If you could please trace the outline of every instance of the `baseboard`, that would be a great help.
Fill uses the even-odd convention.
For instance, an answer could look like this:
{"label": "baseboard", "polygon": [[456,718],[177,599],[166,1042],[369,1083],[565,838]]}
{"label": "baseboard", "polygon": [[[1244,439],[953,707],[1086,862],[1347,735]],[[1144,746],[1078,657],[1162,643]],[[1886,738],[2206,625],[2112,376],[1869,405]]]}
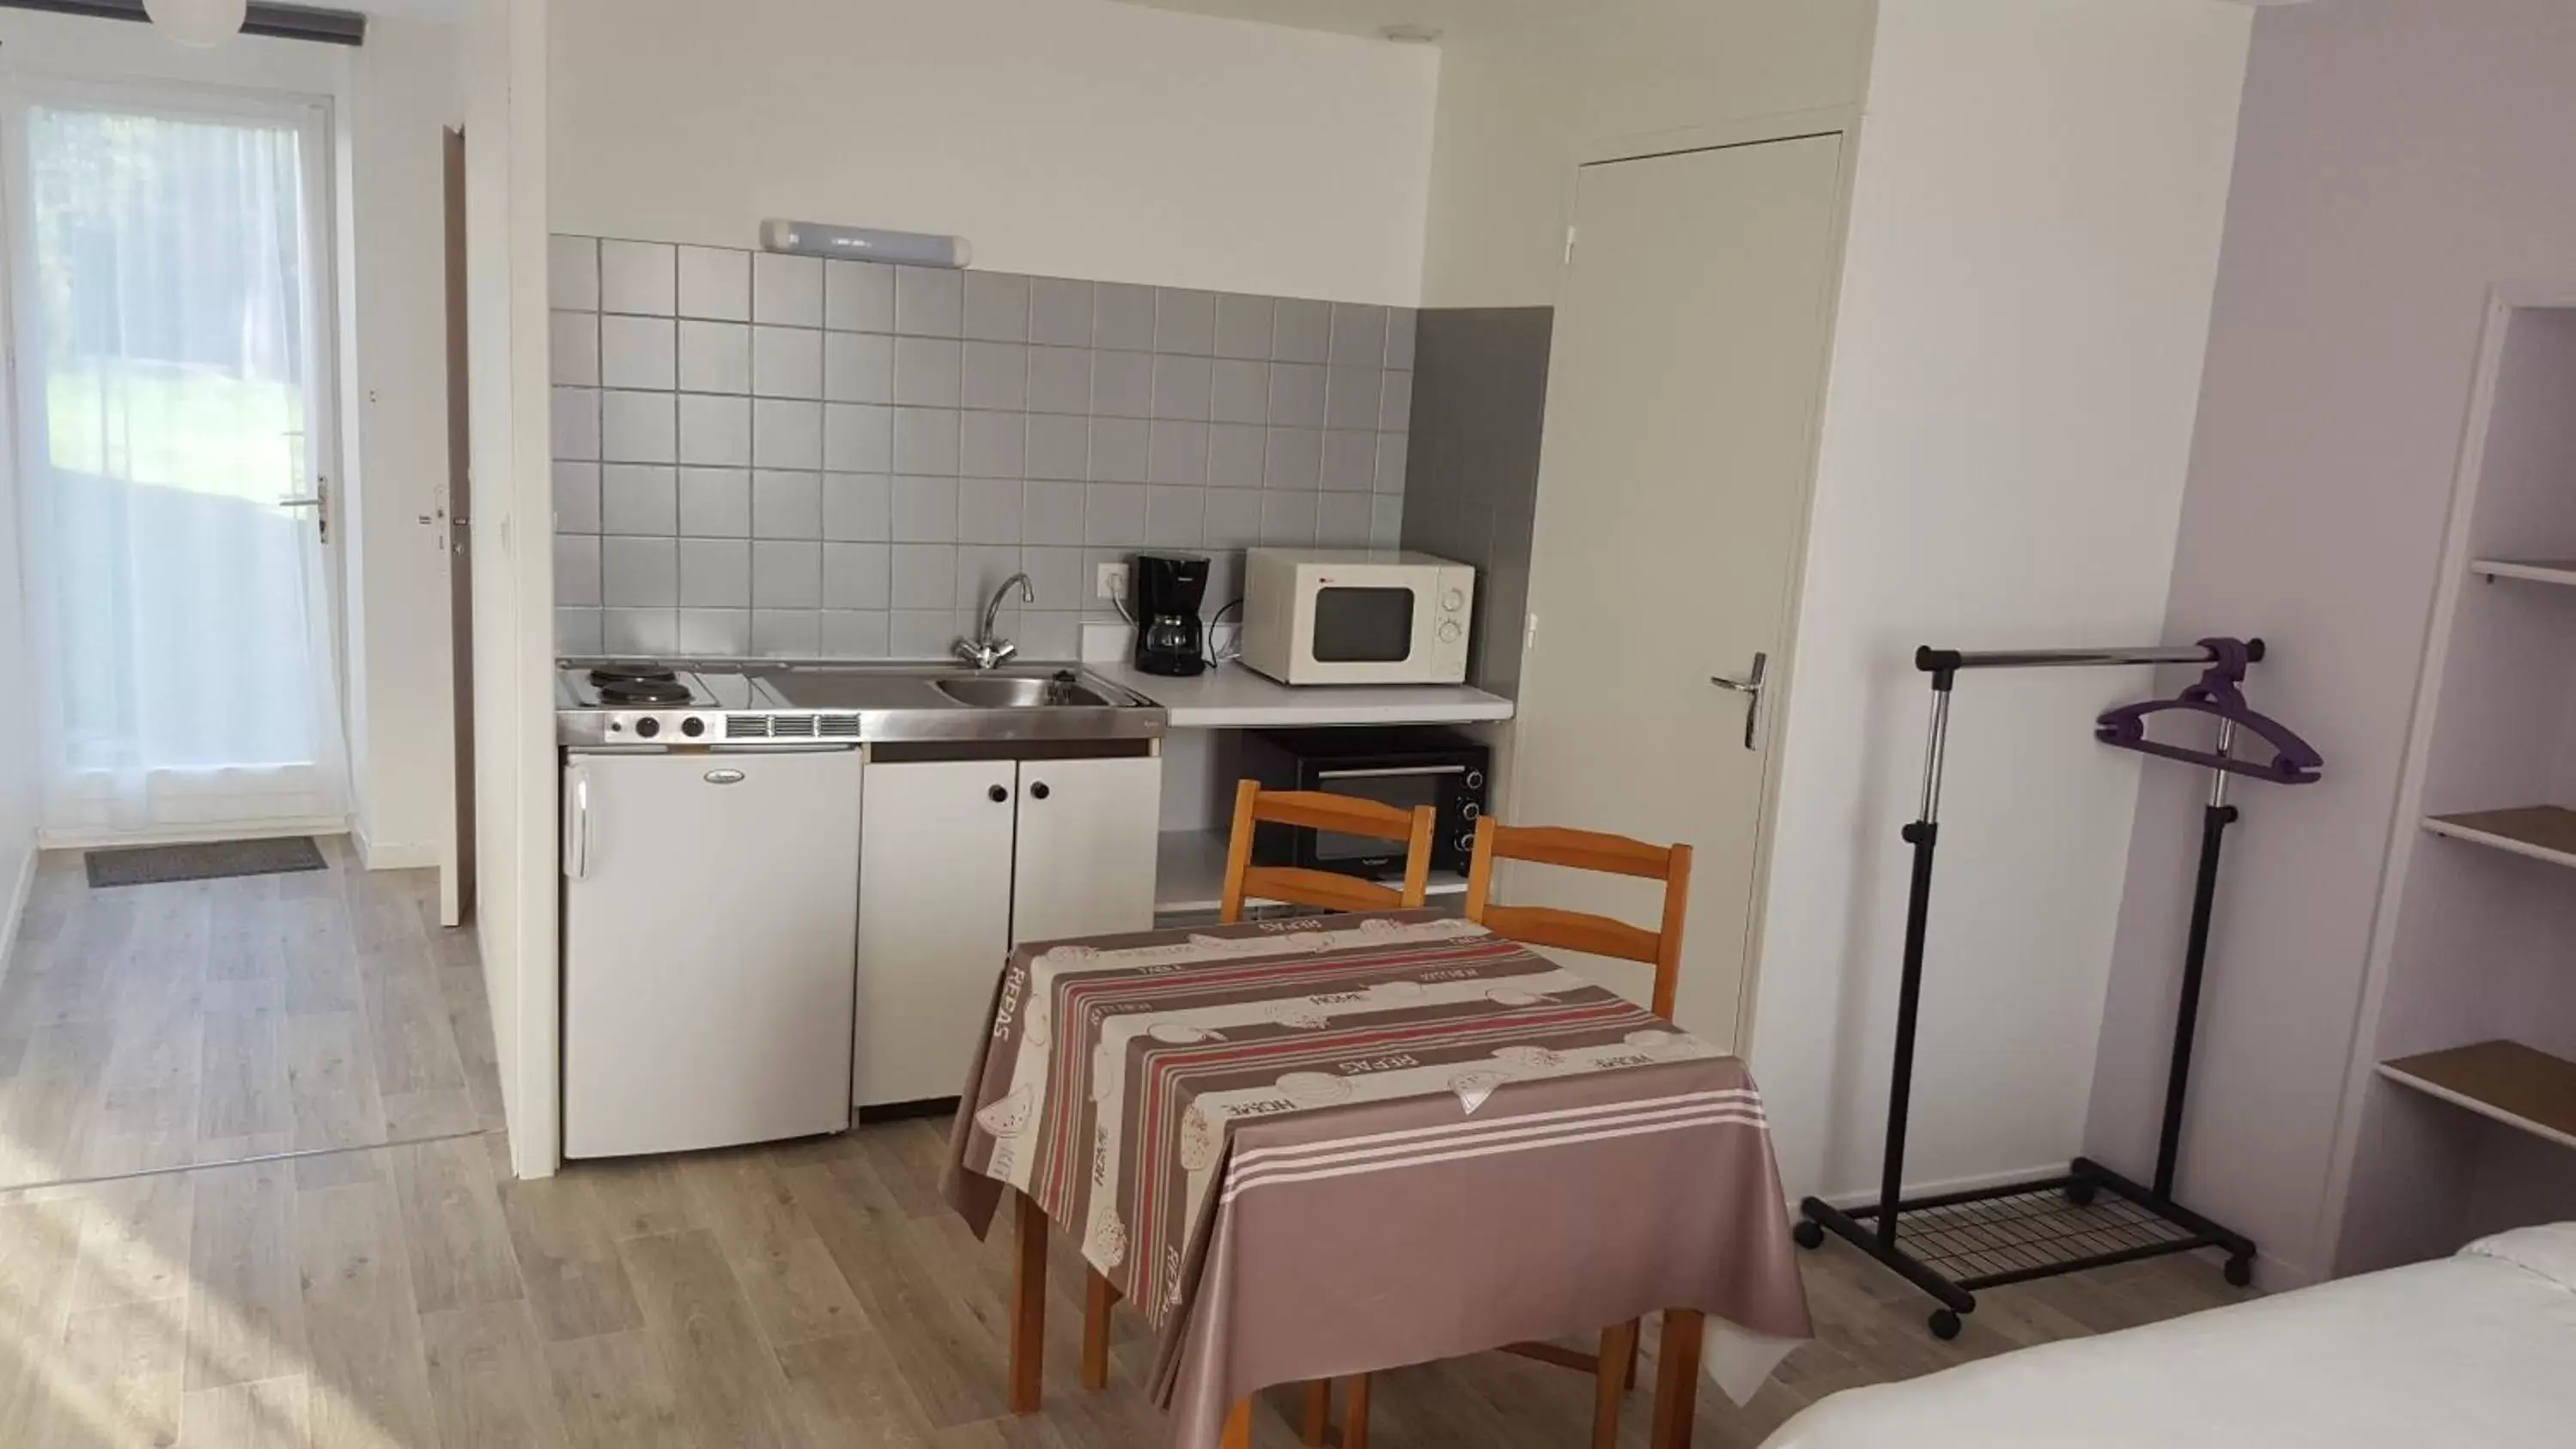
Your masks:
{"label": "baseboard", "polygon": [[178,826],[135,831],[49,829],[39,833],[38,845],[41,850],[109,849],[306,835],[325,836],[350,833],[350,823],[344,818],[315,818],[230,825]]}
{"label": "baseboard", "polygon": [[440,853],[437,844],[420,842],[381,843],[374,841],[361,830],[352,830],[352,838],[363,868],[373,871],[437,868],[440,864]]}

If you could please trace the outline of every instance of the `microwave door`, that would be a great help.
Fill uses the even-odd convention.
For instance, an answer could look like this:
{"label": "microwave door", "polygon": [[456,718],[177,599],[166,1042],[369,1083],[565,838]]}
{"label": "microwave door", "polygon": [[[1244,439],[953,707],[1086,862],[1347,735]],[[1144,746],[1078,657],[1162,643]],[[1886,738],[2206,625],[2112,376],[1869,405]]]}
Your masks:
{"label": "microwave door", "polygon": [[1327,584],[1314,588],[1310,614],[1312,631],[1308,655],[1324,681],[1372,682],[1384,678],[1390,669],[1399,671],[1417,657],[1422,613],[1418,591],[1409,586],[1375,586]]}

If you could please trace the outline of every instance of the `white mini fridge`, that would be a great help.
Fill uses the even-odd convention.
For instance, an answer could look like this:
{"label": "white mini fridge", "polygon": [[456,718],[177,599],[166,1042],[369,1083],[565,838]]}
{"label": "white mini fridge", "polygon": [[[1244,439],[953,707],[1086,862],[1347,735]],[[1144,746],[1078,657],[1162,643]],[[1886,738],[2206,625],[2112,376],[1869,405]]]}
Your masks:
{"label": "white mini fridge", "polygon": [[674,1152],[837,1132],[849,1127],[863,755],[852,747],[795,751],[570,753],[564,773],[564,1156],[577,1159]]}

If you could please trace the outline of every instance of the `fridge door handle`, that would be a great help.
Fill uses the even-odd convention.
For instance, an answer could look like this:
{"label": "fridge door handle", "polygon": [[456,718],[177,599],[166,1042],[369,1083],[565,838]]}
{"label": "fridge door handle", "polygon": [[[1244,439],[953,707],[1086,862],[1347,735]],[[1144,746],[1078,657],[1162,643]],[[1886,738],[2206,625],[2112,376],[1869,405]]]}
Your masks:
{"label": "fridge door handle", "polygon": [[571,807],[567,814],[565,856],[567,877],[575,881],[587,879],[591,841],[588,781],[586,773],[576,767],[571,773]]}

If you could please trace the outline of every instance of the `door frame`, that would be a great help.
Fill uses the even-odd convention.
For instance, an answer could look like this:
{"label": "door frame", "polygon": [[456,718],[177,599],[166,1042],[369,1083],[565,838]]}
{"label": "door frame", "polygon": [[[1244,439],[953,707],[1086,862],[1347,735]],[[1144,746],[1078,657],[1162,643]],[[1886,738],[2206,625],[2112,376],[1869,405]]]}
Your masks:
{"label": "door frame", "polygon": [[[1783,756],[1795,703],[1803,597],[1843,296],[1863,128],[1861,110],[1856,105],[1790,113],[1591,142],[1564,171],[1560,204],[1568,242],[1553,288],[1552,308],[1565,296],[1577,247],[1576,221],[1583,173],[1593,166],[1834,136],[1841,142],[1833,213],[1827,232],[1832,259],[1819,320],[1827,340],[1818,357],[1814,397],[1802,450],[1801,480],[1784,579],[1779,647],[1771,660],[1766,704],[1771,713],[1754,825],[1754,849],[1736,1011],[1737,1055],[1750,1055],[1756,1031]],[[1532,589],[1523,625],[1523,690],[1537,664],[1534,647],[1544,599],[1536,592],[1535,545],[1532,556]],[[1539,489],[1550,486],[1545,443],[1559,395],[1553,367],[1542,429]],[[1522,753],[1514,749],[1506,773],[1506,809],[1521,794]]]}
{"label": "door frame", "polygon": [[441,925],[462,926],[473,913],[476,858],[474,684],[471,524],[472,512],[472,459],[470,361],[467,137],[461,126],[444,129],[445,339],[447,350],[448,477],[438,491],[434,519],[442,534],[450,616],[451,715],[454,809],[439,853]]}
{"label": "door frame", "polygon": [[143,831],[39,828],[39,848],[70,848],[233,839],[266,835],[346,834],[354,827],[358,785],[350,700],[347,525],[345,433],[341,411],[343,301],[337,227],[336,156],[340,138],[337,102],[332,95],[302,90],[249,88],[152,77],[105,76],[34,68],[0,68],[0,295],[1,423],[6,425],[8,505],[18,518],[21,559],[16,561],[23,593],[27,498],[26,375],[20,365],[22,294],[31,284],[32,255],[19,235],[29,184],[24,117],[28,108],[49,99],[108,107],[123,102],[154,113],[275,121],[291,115],[308,142],[299,161],[306,198],[305,241],[312,262],[307,452],[324,527],[317,542],[328,632],[322,665],[328,670],[332,714],[339,728],[342,781],[341,814],[246,824],[167,827]]}

